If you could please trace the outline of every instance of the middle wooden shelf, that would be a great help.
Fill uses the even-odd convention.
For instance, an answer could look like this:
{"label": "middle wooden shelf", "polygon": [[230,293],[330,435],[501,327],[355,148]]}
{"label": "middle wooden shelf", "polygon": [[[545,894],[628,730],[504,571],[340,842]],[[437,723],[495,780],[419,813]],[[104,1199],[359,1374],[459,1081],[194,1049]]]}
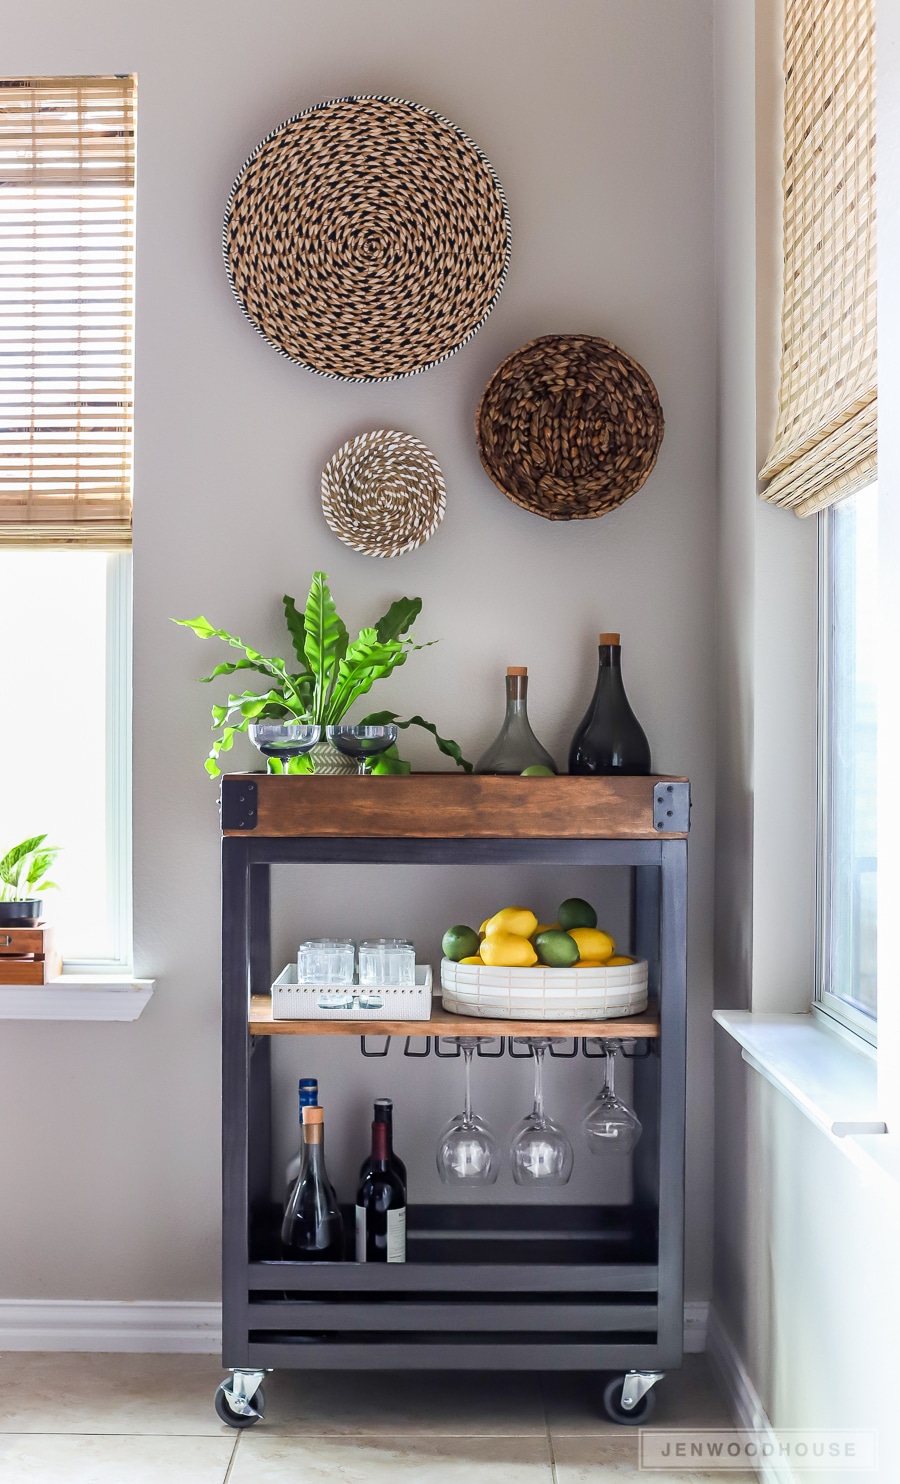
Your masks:
{"label": "middle wooden shelf", "polygon": [[272,1003],[270,995],[254,995],[251,999],[248,1029],[251,1035],[262,1036],[282,1035],[405,1036],[515,1036],[590,1037],[633,1039],[656,1038],[660,1033],[658,1011],[650,1008],[636,1015],[606,1020],[525,1020],[490,1019],[449,1013],[436,1000],[429,1020],[339,1020],[333,1019],[273,1020]]}

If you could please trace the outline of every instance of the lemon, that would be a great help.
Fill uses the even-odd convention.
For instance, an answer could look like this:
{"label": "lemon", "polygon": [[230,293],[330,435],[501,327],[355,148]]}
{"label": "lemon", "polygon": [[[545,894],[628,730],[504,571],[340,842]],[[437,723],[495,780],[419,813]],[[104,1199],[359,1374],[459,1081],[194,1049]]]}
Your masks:
{"label": "lemon", "polygon": [[577,928],[596,928],[598,919],[595,909],[587,902],[579,898],[571,898],[561,903],[557,914],[560,926],[567,931]]}
{"label": "lemon", "polygon": [[532,967],[537,961],[537,953],[528,938],[519,934],[497,931],[486,937],[481,948],[481,956],[483,963],[492,966],[517,967]]}
{"label": "lemon", "polygon": [[448,929],[442,940],[442,949],[445,957],[453,961],[461,961],[467,956],[477,954],[479,947],[479,936],[473,929],[465,925],[457,925]]}
{"label": "lemon", "polygon": [[534,931],[531,935],[532,941],[540,934],[546,932],[558,929],[559,923],[538,923]]}
{"label": "lemon", "polygon": [[480,926],[479,931],[478,929],[480,939],[485,937],[487,928],[490,919],[485,919]]}
{"label": "lemon", "polygon": [[467,956],[458,961],[463,964],[476,965],[483,966],[484,961],[479,954],[474,954],[476,955]]}
{"label": "lemon", "polygon": [[617,955],[609,958],[606,962],[606,966],[621,966],[634,964],[635,960],[629,956],[621,955]]}
{"label": "lemon", "polygon": [[503,908],[484,924],[486,938],[499,934],[510,934],[529,939],[538,927],[537,916],[530,910],[520,906]]}
{"label": "lemon", "polygon": [[577,944],[582,959],[598,960],[605,963],[615,952],[615,942],[611,935],[601,930],[594,928],[582,927],[570,929],[570,934]]}
{"label": "lemon", "polygon": [[571,967],[579,957],[579,948],[569,934],[559,930],[547,930],[536,935],[534,939],[534,946],[542,964],[553,967]]}
{"label": "lemon", "polygon": [[579,959],[573,967],[580,969],[583,968],[608,967],[610,961],[593,958],[595,959]]}

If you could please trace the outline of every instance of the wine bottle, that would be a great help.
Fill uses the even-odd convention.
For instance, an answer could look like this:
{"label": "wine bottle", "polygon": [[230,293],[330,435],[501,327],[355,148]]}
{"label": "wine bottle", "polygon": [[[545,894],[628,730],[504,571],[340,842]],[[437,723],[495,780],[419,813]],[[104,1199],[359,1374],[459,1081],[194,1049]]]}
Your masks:
{"label": "wine bottle", "polygon": [[318,1084],[315,1078],[300,1079],[298,1086],[299,1107],[300,1144],[297,1152],[289,1162],[286,1168],[286,1200],[289,1198],[302,1168],[305,1148],[302,1132],[303,1116],[304,1107],[318,1105]]}
{"label": "wine bottle", "polygon": [[628,701],[622,681],[620,636],[616,633],[601,633],[599,637],[599,666],[597,683],[588,711],[575,734],[570,748],[569,769],[570,774],[606,775],[611,774],[645,775],[650,772],[650,750],[647,738]]}
{"label": "wine bottle", "polygon": [[285,1210],[281,1234],[285,1255],[291,1259],[334,1261],[342,1261],[345,1255],[343,1221],[335,1192],[325,1170],[323,1111],[320,1107],[306,1107],[303,1112],[303,1133],[305,1152],[302,1168]]}
{"label": "wine bottle", "polygon": [[[407,1188],[407,1173],[405,1164],[393,1149],[393,1103],[391,1099],[385,1098],[377,1098],[374,1104],[374,1117],[376,1122],[382,1122],[387,1126],[388,1134],[388,1157],[391,1167],[400,1179],[405,1193]],[[359,1179],[360,1184],[365,1179],[370,1167],[371,1160],[368,1155],[361,1165]]]}
{"label": "wine bottle", "polygon": [[520,775],[526,768],[536,766],[545,767],[554,773],[558,771],[554,760],[537,739],[531,727],[527,713],[528,674],[526,667],[508,667],[506,677],[506,716],[499,735],[475,764],[475,773]]}
{"label": "wine bottle", "polygon": [[356,1262],[406,1262],[406,1194],[403,1182],[392,1167],[389,1156],[389,1132],[387,1123],[376,1120],[372,1123],[372,1150],[356,1194]]}

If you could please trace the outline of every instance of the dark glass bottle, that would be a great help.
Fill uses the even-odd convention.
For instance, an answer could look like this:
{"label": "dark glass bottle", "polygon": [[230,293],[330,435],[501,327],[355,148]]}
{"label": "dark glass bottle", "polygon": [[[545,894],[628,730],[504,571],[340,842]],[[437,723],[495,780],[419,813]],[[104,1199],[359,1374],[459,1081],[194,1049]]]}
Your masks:
{"label": "dark glass bottle", "polygon": [[651,760],[648,740],[628,701],[622,681],[620,636],[612,632],[599,635],[599,667],[597,683],[590,706],[572,741],[569,758],[569,774],[605,775],[612,774],[645,775],[650,772]]}
{"label": "dark glass bottle", "polygon": [[302,1131],[304,1107],[318,1106],[318,1084],[315,1078],[300,1079],[298,1087],[300,1140],[298,1150],[289,1162],[286,1171],[286,1201],[289,1199],[303,1166],[306,1147]]}
{"label": "dark glass bottle", "polygon": [[375,1120],[372,1124],[372,1150],[356,1194],[356,1262],[406,1262],[406,1192],[403,1183],[391,1165],[389,1151],[388,1124]]}
{"label": "dark glass bottle", "polygon": [[333,1261],[342,1261],[345,1255],[343,1221],[335,1192],[327,1176],[324,1159],[323,1130],[323,1110],[318,1107],[306,1107],[303,1114],[303,1137],[306,1148],[303,1166],[286,1208],[281,1233],[285,1255],[291,1259]]}
{"label": "dark glass bottle", "polygon": [[[377,1098],[374,1104],[374,1121],[383,1123],[387,1126],[388,1134],[388,1158],[392,1168],[402,1183],[405,1192],[407,1188],[407,1173],[405,1164],[393,1149],[393,1103],[391,1099],[385,1098]],[[360,1183],[364,1180],[369,1169],[371,1161],[368,1155],[361,1165],[359,1177]]]}
{"label": "dark glass bottle", "polygon": [[540,743],[533,732],[528,719],[527,708],[528,675],[525,667],[509,667],[506,676],[506,714],[503,726],[498,736],[476,763],[474,772],[485,774],[520,774],[527,768],[541,765],[554,773],[558,771],[553,758]]}

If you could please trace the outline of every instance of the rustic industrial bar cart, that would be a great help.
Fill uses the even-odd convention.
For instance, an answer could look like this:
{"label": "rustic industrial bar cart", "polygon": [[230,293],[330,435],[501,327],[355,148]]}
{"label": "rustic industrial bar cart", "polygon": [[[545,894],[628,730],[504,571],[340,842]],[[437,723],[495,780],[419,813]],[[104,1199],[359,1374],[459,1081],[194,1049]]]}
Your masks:
{"label": "rustic industrial bar cart", "polygon": [[[671,777],[539,778],[429,774],[400,778],[245,775],[225,776],[222,789],[223,1063],[223,1365],[234,1373],[216,1392],[218,1415],[235,1427],[253,1425],[264,1412],[264,1374],[275,1368],[587,1369],[609,1374],[601,1397],[609,1417],[626,1424],[646,1420],[654,1399],[651,1386],[682,1360],[688,782]],[[430,1022],[366,1022],[367,1035],[519,1037],[533,1035],[582,1038],[633,1037],[634,1103],[645,1130],[633,1157],[633,1197],[626,1206],[518,1205],[513,1223],[499,1204],[410,1207],[406,1264],[304,1263],[283,1260],[279,1244],[281,1209],[270,1199],[271,1053],[276,1034],[360,1035],[360,1022],[272,1020],[269,866],[317,863],[487,864],[513,861],[541,866],[631,867],[633,950],[650,963],[649,1011],[630,1020],[537,1022],[471,1020],[435,1009]]]}

